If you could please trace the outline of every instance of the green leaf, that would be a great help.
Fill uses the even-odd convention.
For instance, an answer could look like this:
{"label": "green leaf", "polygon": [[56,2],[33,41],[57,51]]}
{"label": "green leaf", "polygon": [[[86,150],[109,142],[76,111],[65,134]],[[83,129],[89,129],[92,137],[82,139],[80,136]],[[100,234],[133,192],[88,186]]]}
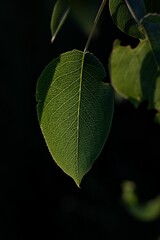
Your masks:
{"label": "green leaf", "polygon": [[104,145],[110,130],[113,112],[113,101],[114,97],[112,88],[109,84],[102,82],[106,76],[104,68],[97,58],[88,52],[86,53],[76,50],[67,52],[54,59],[45,69],[41,75],[37,83],[37,99],[38,103],[37,108],[38,117],[41,129],[47,144],[49,150],[53,158],[60,168],[67,174],[72,177],[78,186],[79,186],[83,177],[91,168],[93,163],[99,155]]}
{"label": "green leaf", "polygon": [[66,0],[58,0],[55,4],[53,10],[51,18],[50,26],[51,30],[52,36],[51,42],[53,42],[62,26],[68,15],[70,9],[69,5]]}
{"label": "green leaf", "polygon": [[[149,45],[146,41],[142,41],[137,47],[133,49],[129,46],[121,46],[119,41],[117,39],[114,43],[113,49],[110,58],[110,73],[112,85],[116,91],[117,92],[125,98],[131,100],[136,107],[143,100],[143,96],[141,86],[141,63],[144,61],[145,57],[150,50]],[[147,73],[150,72],[150,68],[146,68],[147,72],[146,73],[146,77],[150,79],[151,74]],[[153,59],[152,57],[149,63],[150,64]]]}
{"label": "green leaf", "polygon": [[133,17],[138,24],[142,18],[147,14],[145,6],[144,0],[125,0],[126,4],[127,5],[130,12]]}
{"label": "green leaf", "polygon": [[139,200],[137,196],[135,191],[136,189],[134,182],[130,181],[124,181],[122,185],[123,194],[122,195],[122,200],[124,205],[127,209],[132,215],[133,216],[139,220],[148,222],[149,221],[153,221],[160,217],[160,196],[155,197],[157,198],[152,199],[147,202],[142,204]]}
{"label": "green leaf", "polygon": [[142,40],[139,44],[135,49],[128,47],[121,46],[117,40],[114,45],[112,53],[110,57],[110,73],[112,85],[117,92],[125,98],[129,100],[137,107],[143,100],[148,100],[150,108],[154,108],[154,107],[158,110],[156,106],[155,98],[155,92],[158,98],[159,94],[159,91],[157,87],[155,87],[159,85],[159,72],[152,53],[150,50],[150,46],[148,40]]}
{"label": "green leaf", "polygon": [[[142,101],[147,100],[149,104],[149,108],[155,109],[160,113],[160,31],[159,33],[160,25],[160,15],[151,14],[146,16],[142,21],[143,26],[145,30],[147,37],[146,39],[141,41],[136,48],[127,47],[121,46],[119,42],[115,42],[110,58],[110,73],[112,85],[117,92],[125,98],[130,100],[137,107]],[[159,114],[155,115],[158,117],[157,122],[159,118]]]}
{"label": "green leaf", "polygon": [[141,31],[139,26],[131,14],[124,0],[109,0],[109,5],[110,13],[114,22],[120,30],[127,34],[131,36],[139,39],[143,39],[144,37]]}
{"label": "green leaf", "polygon": [[151,49],[153,53],[155,60],[159,70],[160,70],[160,15],[156,14],[148,14],[142,19],[141,24],[142,24],[144,28],[149,41],[151,46]]}

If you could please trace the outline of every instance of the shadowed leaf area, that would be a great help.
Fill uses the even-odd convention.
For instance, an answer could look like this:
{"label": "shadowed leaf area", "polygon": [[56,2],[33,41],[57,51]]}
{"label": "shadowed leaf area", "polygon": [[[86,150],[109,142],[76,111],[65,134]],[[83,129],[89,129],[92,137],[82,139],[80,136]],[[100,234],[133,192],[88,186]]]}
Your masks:
{"label": "shadowed leaf area", "polygon": [[109,3],[110,13],[114,22],[120,30],[127,34],[131,36],[139,39],[143,39],[144,37],[142,33],[140,32],[139,27],[135,20],[132,16],[124,0],[110,0]]}

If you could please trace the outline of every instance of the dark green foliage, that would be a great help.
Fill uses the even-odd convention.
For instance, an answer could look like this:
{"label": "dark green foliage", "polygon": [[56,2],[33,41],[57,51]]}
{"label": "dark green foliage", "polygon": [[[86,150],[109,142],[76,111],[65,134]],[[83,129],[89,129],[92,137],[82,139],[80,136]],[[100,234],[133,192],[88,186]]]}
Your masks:
{"label": "dark green foliage", "polygon": [[[37,89],[37,99],[38,103],[37,110],[39,122],[40,126],[50,152],[54,160],[65,173],[72,177],[78,186],[79,186],[84,175],[91,169],[92,165],[100,154],[102,150],[109,133],[112,121],[113,107],[113,91],[122,98],[126,99],[132,103],[137,108],[144,101],[148,101],[148,109],[155,110],[155,121],[160,124],[160,15],[158,14],[160,6],[158,1],[154,1],[144,0],[109,0],[109,7],[110,14],[114,22],[119,29],[126,34],[139,40],[139,44],[134,48],[127,46],[122,46],[118,39],[114,42],[109,61],[110,84],[102,83],[106,75],[103,67],[97,59],[87,51],[98,21],[107,1],[103,0],[99,7],[98,1],[69,1],[58,0],[54,7],[51,22],[51,31],[54,39],[67,17],[70,9],[74,19],[80,23],[85,32],[89,34],[87,43],[83,51],[75,50],[62,54],[48,65],[38,80]],[[153,219],[159,215],[156,210],[159,206],[159,197],[144,207],[131,206],[129,209],[134,215],[140,219],[147,220]],[[149,214],[145,213],[149,210]]]}

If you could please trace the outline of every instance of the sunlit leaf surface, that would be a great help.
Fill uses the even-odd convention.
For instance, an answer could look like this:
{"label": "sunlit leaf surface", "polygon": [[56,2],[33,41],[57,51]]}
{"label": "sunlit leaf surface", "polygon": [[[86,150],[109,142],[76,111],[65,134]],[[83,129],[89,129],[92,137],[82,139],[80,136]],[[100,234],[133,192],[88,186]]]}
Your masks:
{"label": "sunlit leaf surface", "polygon": [[79,186],[84,175],[90,170],[93,163],[100,153],[108,136],[111,124],[113,111],[113,91],[111,85],[102,82],[106,76],[104,68],[96,57],[89,53],[84,53],[74,49],[73,51],[67,52],[54,59],[46,68],[40,77],[37,84],[37,98],[38,104],[37,109],[40,126],[48,147],[51,154],[56,163],[60,166],[65,173],[72,177],[78,186]]}

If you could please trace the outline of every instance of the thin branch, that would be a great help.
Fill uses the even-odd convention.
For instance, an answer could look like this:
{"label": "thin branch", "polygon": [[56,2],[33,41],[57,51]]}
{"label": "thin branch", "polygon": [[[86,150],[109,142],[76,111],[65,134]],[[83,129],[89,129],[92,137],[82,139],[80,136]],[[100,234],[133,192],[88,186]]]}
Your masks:
{"label": "thin branch", "polygon": [[88,48],[92,38],[98,22],[102,12],[104,8],[107,1],[108,0],[103,0],[101,4],[97,14],[94,21],[93,25],[88,38],[86,45],[84,49],[84,52],[87,52]]}

